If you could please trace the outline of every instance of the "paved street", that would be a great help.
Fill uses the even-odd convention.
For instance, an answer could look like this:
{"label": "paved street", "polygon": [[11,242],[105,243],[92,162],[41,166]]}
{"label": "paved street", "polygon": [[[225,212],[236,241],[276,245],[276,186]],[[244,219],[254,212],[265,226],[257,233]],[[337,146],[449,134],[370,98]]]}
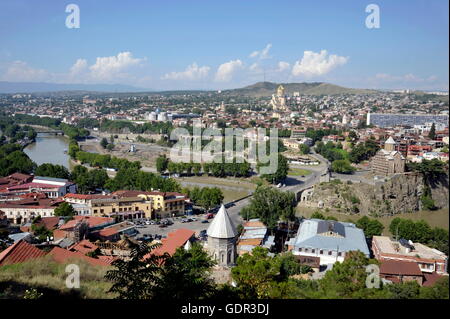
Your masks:
{"label": "paved street", "polygon": [[[141,237],[145,234],[154,236],[155,234],[165,236],[167,236],[168,233],[180,228],[184,228],[189,229],[195,231],[197,236],[202,230],[207,229],[212,221],[212,219],[209,220],[209,223],[201,223],[202,220],[205,220],[205,215],[193,215],[198,220],[192,222],[182,223],[180,217],[174,219],[168,218],[174,222],[174,224],[164,228],[160,228],[159,225],[147,225],[142,228],[137,228],[140,234],[136,237]],[[247,198],[235,204],[231,207],[227,208],[227,211],[235,227],[243,222],[243,219],[239,215],[240,210],[249,203],[249,199]]]}

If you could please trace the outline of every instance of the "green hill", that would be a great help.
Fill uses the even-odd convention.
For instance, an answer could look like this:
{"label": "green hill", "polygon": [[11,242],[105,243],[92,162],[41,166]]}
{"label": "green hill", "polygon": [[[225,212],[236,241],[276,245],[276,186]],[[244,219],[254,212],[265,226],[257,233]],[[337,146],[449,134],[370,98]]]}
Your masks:
{"label": "green hill", "polygon": [[272,95],[280,84],[285,88],[286,94],[291,95],[295,92],[299,92],[300,94],[313,95],[327,95],[350,94],[372,94],[378,92],[374,90],[360,89],[347,88],[323,82],[299,83],[284,83],[262,82],[258,82],[258,83],[241,88],[222,91],[222,94],[238,96],[240,95],[256,97],[267,97]]}

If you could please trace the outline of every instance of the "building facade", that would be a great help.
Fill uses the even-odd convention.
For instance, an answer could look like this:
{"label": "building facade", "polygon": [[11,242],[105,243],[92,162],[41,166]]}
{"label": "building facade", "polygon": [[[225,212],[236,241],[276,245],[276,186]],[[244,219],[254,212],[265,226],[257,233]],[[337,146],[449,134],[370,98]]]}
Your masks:
{"label": "building facade", "polygon": [[223,204],[208,228],[207,232],[208,238],[206,248],[209,253],[219,266],[229,267],[235,264],[237,255],[236,246],[237,232]]}
{"label": "building facade", "polygon": [[371,167],[374,173],[378,175],[388,175],[400,173],[405,173],[405,159],[401,153],[396,150],[396,143],[391,136],[386,141],[384,145],[384,149],[380,149],[371,160]]}

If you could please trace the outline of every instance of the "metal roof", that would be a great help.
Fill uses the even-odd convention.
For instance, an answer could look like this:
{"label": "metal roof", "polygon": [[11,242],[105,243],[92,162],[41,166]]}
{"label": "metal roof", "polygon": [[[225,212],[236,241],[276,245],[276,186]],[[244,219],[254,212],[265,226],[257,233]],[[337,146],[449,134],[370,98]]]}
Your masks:
{"label": "metal roof", "polygon": [[237,236],[237,232],[235,227],[232,222],[223,204],[222,204],[218,212],[214,218],[207,231],[207,235],[214,238],[233,238]]}
{"label": "metal roof", "polygon": [[[309,220],[304,220],[299,227],[295,240],[293,240],[295,249],[302,248],[312,248],[339,251],[353,251],[358,250],[369,256],[370,254],[363,231],[351,223],[339,222],[334,222],[336,233],[341,236],[328,236],[319,232],[319,225],[323,222],[329,222],[317,219],[311,219]],[[322,229],[324,226],[320,226]]]}

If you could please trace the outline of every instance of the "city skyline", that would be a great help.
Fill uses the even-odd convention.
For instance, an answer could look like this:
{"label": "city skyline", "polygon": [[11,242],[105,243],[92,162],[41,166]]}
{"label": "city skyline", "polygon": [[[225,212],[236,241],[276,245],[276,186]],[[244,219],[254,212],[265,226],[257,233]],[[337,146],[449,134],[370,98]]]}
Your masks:
{"label": "city skyline", "polygon": [[189,89],[226,89],[240,87],[262,81],[281,82],[326,82],[347,87],[377,89],[401,89],[448,90],[448,3],[444,1],[398,1],[394,3],[379,0],[375,3],[380,9],[380,28],[368,29],[365,22],[370,13],[364,11],[371,2],[335,3],[328,1],[317,4],[288,1],[230,2],[225,6],[219,3],[200,1],[188,3],[179,2],[146,4],[135,2],[120,3],[76,1],[80,11],[80,28],[70,29],[64,24],[68,15],[65,10],[69,3],[16,1],[0,4],[0,33],[3,44],[0,50],[0,81],[65,83],[72,84],[119,84],[154,90]]}

